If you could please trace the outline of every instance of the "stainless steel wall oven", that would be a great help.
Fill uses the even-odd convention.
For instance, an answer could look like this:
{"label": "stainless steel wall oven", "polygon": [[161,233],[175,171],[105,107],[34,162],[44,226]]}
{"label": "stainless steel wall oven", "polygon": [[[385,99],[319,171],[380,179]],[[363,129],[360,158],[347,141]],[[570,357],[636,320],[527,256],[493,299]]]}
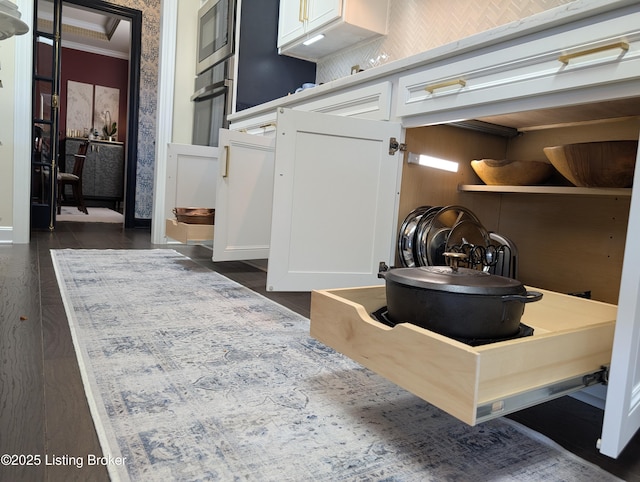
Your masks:
{"label": "stainless steel wall oven", "polygon": [[195,92],[190,99],[194,102],[194,119],[192,143],[195,145],[218,146],[219,129],[228,127],[227,117],[232,111],[232,92],[233,80],[231,76],[233,72],[233,57],[214,66],[197,77],[195,81]]}

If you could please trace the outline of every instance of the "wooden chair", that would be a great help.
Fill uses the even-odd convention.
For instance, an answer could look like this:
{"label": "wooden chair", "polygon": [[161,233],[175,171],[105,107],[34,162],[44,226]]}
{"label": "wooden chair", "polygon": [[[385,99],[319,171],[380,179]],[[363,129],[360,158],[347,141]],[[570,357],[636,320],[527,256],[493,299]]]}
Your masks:
{"label": "wooden chair", "polygon": [[65,192],[65,188],[67,185],[71,186],[73,197],[73,203],[70,205],[75,205],[82,212],[88,214],[84,201],[82,189],[82,174],[88,146],[88,142],[84,142],[79,146],[78,153],[74,155],[74,165],[71,173],[62,172],[58,173],[57,180],[58,187],[57,204],[57,214],[61,214],[61,206],[66,197]]}

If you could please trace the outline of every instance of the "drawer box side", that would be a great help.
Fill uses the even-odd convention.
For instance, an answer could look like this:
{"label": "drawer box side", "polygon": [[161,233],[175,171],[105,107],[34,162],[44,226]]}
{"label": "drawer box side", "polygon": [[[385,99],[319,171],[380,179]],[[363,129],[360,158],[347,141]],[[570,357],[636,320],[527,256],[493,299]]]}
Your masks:
{"label": "drawer box side", "polygon": [[481,360],[479,374],[478,404],[482,404],[506,398],[543,387],[552,383],[593,372],[610,363],[612,350],[615,322],[603,322],[601,324],[554,334],[496,344],[493,349],[480,352]]}

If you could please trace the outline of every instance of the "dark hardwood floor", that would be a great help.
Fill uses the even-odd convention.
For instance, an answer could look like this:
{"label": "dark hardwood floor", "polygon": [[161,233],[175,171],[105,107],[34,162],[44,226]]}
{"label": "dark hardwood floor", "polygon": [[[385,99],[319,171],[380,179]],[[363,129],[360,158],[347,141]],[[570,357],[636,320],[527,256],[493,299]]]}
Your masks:
{"label": "dark hardwood floor", "polygon": [[[159,247],[151,244],[149,232],[142,230],[125,230],[119,225],[107,224],[59,223],[54,232],[34,232],[29,245],[0,245],[0,438],[0,454],[16,454],[32,464],[0,465],[0,481],[109,481],[106,467],[98,465],[87,466],[87,456],[102,454],[85,396],[66,317],[49,253],[49,249],[141,249]],[[640,434],[636,436],[617,460],[600,455],[594,445],[600,434],[603,412],[568,396],[556,400],[513,414],[511,418],[544,434],[577,455],[628,481],[640,481]],[[181,252],[200,264],[225,275],[305,316],[309,316],[310,293],[273,293],[265,291],[265,272],[259,267],[240,262],[212,263],[210,249],[201,246],[171,244],[171,248]]]}

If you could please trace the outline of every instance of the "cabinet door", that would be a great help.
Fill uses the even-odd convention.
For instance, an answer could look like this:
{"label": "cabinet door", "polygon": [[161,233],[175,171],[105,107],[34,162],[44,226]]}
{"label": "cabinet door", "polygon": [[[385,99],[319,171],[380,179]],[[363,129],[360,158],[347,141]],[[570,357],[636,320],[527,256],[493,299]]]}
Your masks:
{"label": "cabinet door", "polygon": [[394,253],[401,165],[401,155],[389,153],[389,137],[400,138],[401,126],[395,123],[374,121],[283,109],[278,110],[272,230],[267,280],[267,289],[277,291],[306,291],[317,289],[382,284],[377,277],[379,261],[392,262]]}
{"label": "cabinet door", "polygon": [[266,259],[269,254],[273,189],[273,174],[275,139],[259,136],[254,136],[224,129],[221,129],[219,142],[220,156],[220,167],[216,185],[216,210],[212,261]]}
{"label": "cabinet door", "polygon": [[604,418],[600,451],[604,454],[615,458],[620,454],[627,443],[640,427],[640,273],[637,268],[640,264],[640,250],[638,250],[637,241],[640,237],[640,197],[636,194],[640,193],[640,159],[637,159],[633,185],[634,194],[631,201],[622,275],[617,317]]}
{"label": "cabinet door", "polygon": [[305,12],[305,0],[280,0],[278,31],[278,41],[277,46],[280,47],[300,37],[304,34],[306,24],[304,20]]}
{"label": "cabinet door", "polygon": [[123,200],[124,188],[124,147],[121,145],[112,145],[105,144],[96,146],[97,156],[95,164],[95,186],[94,195],[98,197],[109,198],[119,200]]}
{"label": "cabinet door", "polygon": [[307,26],[307,31],[311,31],[324,25],[342,16],[342,0],[307,0],[307,10],[306,14]]}

